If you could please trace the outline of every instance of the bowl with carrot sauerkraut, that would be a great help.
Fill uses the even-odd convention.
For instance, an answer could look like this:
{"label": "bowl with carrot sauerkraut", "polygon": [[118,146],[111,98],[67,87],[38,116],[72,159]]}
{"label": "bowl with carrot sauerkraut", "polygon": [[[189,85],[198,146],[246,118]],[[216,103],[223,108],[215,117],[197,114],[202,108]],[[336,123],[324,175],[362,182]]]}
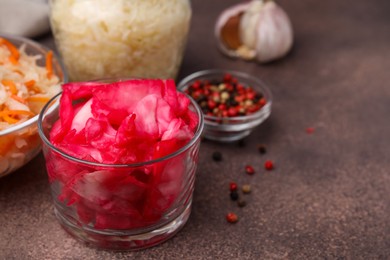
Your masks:
{"label": "bowl with carrot sauerkraut", "polygon": [[0,34],[0,177],[7,175],[23,166],[38,154],[41,148],[41,142],[37,130],[37,123],[38,115],[43,107],[50,99],[61,91],[61,84],[67,81],[67,77],[64,69],[60,61],[53,51],[38,43],[22,37]]}

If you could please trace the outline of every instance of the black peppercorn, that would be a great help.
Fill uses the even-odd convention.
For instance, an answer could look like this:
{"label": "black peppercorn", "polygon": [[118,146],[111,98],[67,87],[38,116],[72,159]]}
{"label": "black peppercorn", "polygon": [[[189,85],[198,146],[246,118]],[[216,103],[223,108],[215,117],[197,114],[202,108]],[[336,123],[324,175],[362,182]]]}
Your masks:
{"label": "black peppercorn", "polygon": [[222,161],[222,154],[219,152],[214,152],[212,155],[212,157],[214,161]]}
{"label": "black peppercorn", "polygon": [[242,139],[238,141],[238,146],[241,147],[245,147],[246,145],[246,141],[243,139]]}
{"label": "black peppercorn", "polygon": [[261,144],[259,146],[258,144],[258,149],[259,153],[264,154],[266,153],[266,149],[265,145]]}
{"label": "black peppercorn", "polygon": [[239,196],[238,192],[236,191],[232,191],[230,194],[230,196],[231,200],[235,201],[238,200]]}
{"label": "black peppercorn", "polygon": [[245,207],[246,205],[246,201],[242,200],[238,200],[237,205],[240,207]]}

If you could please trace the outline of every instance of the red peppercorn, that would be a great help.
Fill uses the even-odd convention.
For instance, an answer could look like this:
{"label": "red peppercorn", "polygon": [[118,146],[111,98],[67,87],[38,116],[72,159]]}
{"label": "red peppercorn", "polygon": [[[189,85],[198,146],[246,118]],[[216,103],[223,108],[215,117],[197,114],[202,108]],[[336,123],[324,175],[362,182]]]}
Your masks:
{"label": "red peppercorn", "polygon": [[200,97],[201,96],[203,91],[200,89],[198,89],[194,91],[192,95],[194,99],[195,98],[196,99]]}
{"label": "red peppercorn", "polygon": [[253,113],[257,111],[258,109],[259,111],[259,107],[255,105],[252,105],[248,107],[247,110],[248,114],[251,113]]}
{"label": "red peppercorn", "polygon": [[226,110],[226,105],[225,104],[221,104],[218,106],[219,110],[223,110],[221,111]]}
{"label": "red peppercorn", "polygon": [[265,169],[268,170],[272,170],[274,167],[273,162],[271,160],[267,160],[264,165]]}
{"label": "red peppercorn", "polygon": [[207,105],[208,103],[208,108],[212,110],[213,109],[216,107],[216,102],[213,101],[215,100],[208,100]]}
{"label": "red peppercorn", "polygon": [[266,99],[265,98],[261,98],[259,101],[259,104],[261,107],[265,105],[266,103]]}
{"label": "red peppercorn", "polygon": [[201,85],[201,82],[198,80],[196,81],[192,84],[192,88],[195,89],[199,89]]}
{"label": "red peppercorn", "polygon": [[237,184],[235,182],[231,182],[230,185],[230,191],[236,191],[237,189]]}
{"label": "red peppercorn", "polygon": [[226,216],[226,220],[230,223],[236,223],[238,220],[238,216],[234,213],[230,212],[232,213],[228,213]]}
{"label": "red peppercorn", "polygon": [[227,72],[224,76],[223,81],[226,82],[230,82],[232,79],[232,75],[228,73]]}
{"label": "red peppercorn", "polygon": [[245,166],[245,170],[247,174],[253,175],[255,172],[254,168],[250,165],[246,165],[248,166]]}
{"label": "red peppercorn", "polygon": [[238,91],[243,90],[244,90],[245,87],[241,84],[237,84],[237,89]]}
{"label": "red peppercorn", "polygon": [[231,117],[237,116],[238,112],[236,108],[232,107],[231,106],[228,110],[228,115]]}
{"label": "red peppercorn", "polygon": [[235,89],[234,88],[231,84],[228,84],[227,83],[226,88],[229,92],[231,92]]}
{"label": "red peppercorn", "polygon": [[228,111],[224,110],[222,112],[222,116],[224,117],[228,117],[229,113],[228,115]]}
{"label": "red peppercorn", "polygon": [[253,100],[255,97],[256,93],[251,91],[248,91],[246,94],[246,98],[250,100]]}
{"label": "red peppercorn", "polygon": [[244,101],[245,97],[244,95],[239,95],[234,97],[235,101],[239,103],[243,101]]}
{"label": "red peppercorn", "polygon": [[309,134],[311,134],[316,130],[312,127],[308,127],[306,130],[306,132]]}

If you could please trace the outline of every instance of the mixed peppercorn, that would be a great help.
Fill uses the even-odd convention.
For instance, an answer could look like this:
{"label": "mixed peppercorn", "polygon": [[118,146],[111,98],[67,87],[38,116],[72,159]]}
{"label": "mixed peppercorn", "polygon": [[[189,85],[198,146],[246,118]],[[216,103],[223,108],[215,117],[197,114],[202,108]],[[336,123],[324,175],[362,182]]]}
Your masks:
{"label": "mixed peppercorn", "polygon": [[207,80],[197,80],[190,84],[186,91],[200,106],[204,114],[208,116],[225,117],[245,116],[260,110],[267,102],[262,93],[256,92],[252,86],[246,86],[238,81],[238,79],[229,74],[225,74],[223,78],[211,81]]}
{"label": "mixed peppercorn", "polygon": [[[247,204],[246,200],[240,196],[237,182],[229,182],[230,199],[236,202],[238,207],[242,208],[246,206]],[[234,223],[238,222],[238,216],[233,212],[229,212],[226,216],[227,221],[230,223]],[[247,164],[244,168],[244,172],[249,175],[254,175],[256,172],[254,166]],[[251,187],[248,183],[241,186],[241,193],[245,195],[251,193]],[[274,163],[270,160],[266,160],[264,164],[264,169],[269,171],[274,169]],[[216,150],[212,155],[214,161],[218,162],[223,160],[222,154]],[[265,154],[267,150],[265,144],[260,144],[256,146],[260,154]]]}

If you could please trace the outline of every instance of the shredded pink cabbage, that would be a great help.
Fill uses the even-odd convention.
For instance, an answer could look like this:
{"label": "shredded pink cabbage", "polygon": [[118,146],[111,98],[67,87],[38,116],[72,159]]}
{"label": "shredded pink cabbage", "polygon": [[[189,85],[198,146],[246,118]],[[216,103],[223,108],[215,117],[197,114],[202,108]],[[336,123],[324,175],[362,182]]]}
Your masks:
{"label": "shredded pink cabbage", "polygon": [[[196,113],[189,109],[190,100],[176,89],[173,80],[130,80],[111,84],[95,83],[70,83],[63,85],[63,92],[60,103],[60,118],[54,125],[50,134],[52,144],[69,155],[84,160],[108,164],[127,164],[157,159],[173,153],[185,145],[193,136],[199,122]],[[76,210],[80,223],[93,226],[98,229],[126,229],[150,225],[158,221],[183,192],[183,184],[188,173],[186,159],[197,160],[192,153],[184,153],[170,159],[145,166],[120,169],[94,169],[67,159],[57,154],[49,152],[46,156],[48,174],[51,182],[59,181],[62,188],[58,199]]]}

